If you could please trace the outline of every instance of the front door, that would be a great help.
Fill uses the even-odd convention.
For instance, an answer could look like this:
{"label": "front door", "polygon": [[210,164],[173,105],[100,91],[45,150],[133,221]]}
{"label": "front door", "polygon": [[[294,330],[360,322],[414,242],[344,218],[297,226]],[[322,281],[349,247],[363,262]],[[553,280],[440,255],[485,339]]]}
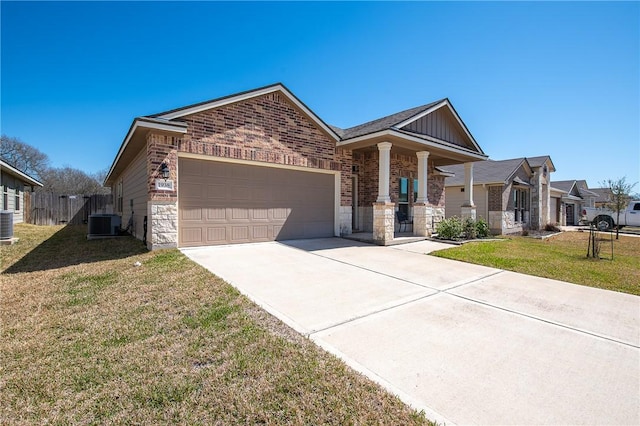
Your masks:
{"label": "front door", "polygon": [[575,205],[571,204],[567,204],[566,207],[566,225],[571,226],[575,225],[575,220],[574,211]]}

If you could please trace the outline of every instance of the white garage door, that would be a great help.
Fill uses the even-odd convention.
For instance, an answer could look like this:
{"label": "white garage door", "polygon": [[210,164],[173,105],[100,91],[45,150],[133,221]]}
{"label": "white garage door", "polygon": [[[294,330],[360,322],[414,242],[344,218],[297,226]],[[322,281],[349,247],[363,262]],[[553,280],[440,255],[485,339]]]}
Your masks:
{"label": "white garage door", "polygon": [[323,237],[334,236],[335,178],[333,174],[311,172],[241,164],[181,158],[179,162],[178,198],[179,212],[179,243],[181,247]]}

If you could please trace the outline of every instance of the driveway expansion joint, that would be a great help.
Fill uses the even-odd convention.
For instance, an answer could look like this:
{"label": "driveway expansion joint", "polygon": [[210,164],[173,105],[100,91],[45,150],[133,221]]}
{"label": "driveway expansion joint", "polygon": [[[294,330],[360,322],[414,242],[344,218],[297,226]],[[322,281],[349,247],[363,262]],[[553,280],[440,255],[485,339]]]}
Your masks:
{"label": "driveway expansion joint", "polygon": [[426,299],[434,296],[439,294],[437,291],[436,293],[432,293],[408,300],[404,301],[401,303],[390,306],[351,318],[325,327],[320,329],[313,330],[304,336],[309,337],[315,334],[327,331],[328,330],[366,318],[401,307]]}

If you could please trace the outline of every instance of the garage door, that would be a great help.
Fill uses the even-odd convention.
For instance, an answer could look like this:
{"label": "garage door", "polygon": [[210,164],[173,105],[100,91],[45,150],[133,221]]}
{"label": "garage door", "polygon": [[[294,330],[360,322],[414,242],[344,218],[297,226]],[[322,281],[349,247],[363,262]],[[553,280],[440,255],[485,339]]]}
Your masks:
{"label": "garage door", "polygon": [[334,218],[335,178],[333,174],[310,172],[260,166],[190,159],[179,159],[178,201],[179,205],[179,243],[181,247],[323,237],[334,236]]}

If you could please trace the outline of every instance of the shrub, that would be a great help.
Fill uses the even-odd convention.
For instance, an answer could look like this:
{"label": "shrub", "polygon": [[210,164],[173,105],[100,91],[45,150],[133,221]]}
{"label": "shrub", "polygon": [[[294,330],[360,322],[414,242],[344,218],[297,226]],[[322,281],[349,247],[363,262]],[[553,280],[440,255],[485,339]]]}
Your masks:
{"label": "shrub", "polygon": [[460,218],[454,216],[448,219],[445,219],[438,223],[436,227],[436,231],[440,239],[456,240],[460,238],[463,232],[463,227]]}
{"label": "shrub", "polygon": [[561,231],[559,227],[554,223],[547,223],[545,226],[545,231],[555,232],[559,232]]}
{"label": "shrub", "polygon": [[476,222],[475,224],[476,228],[476,232],[477,238],[486,238],[490,236],[490,229],[488,223],[483,218],[479,218]]}
{"label": "shrub", "polygon": [[466,239],[471,240],[476,238],[476,225],[475,221],[471,218],[467,218],[464,220],[463,227],[463,234],[465,238]]}
{"label": "shrub", "polygon": [[490,236],[489,224],[482,218],[475,221],[469,218],[463,220],[455,216],[448,219],[445,219],[436,225],[436,230],[439,239],[454,240],[484,238]]}

